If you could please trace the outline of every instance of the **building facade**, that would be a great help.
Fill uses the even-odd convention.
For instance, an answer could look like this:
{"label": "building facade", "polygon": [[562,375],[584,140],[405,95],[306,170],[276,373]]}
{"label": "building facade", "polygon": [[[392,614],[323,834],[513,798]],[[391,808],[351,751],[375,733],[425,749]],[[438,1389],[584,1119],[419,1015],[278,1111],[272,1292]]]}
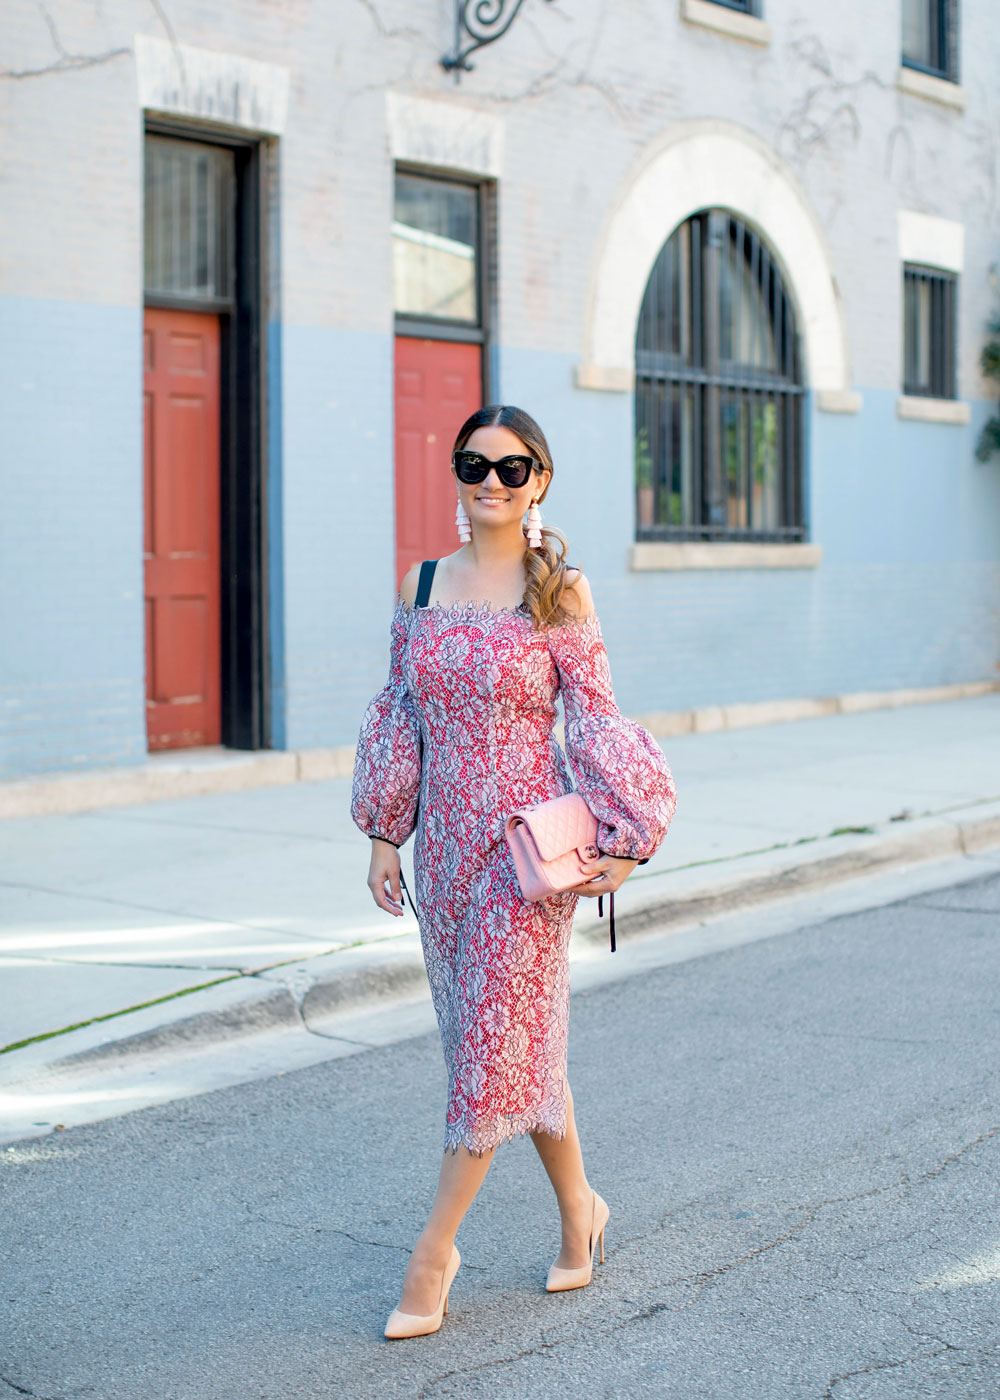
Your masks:
{"label": "building facade", "polygon": [[499,6],[503,33],[456,68],[441,63],[469,45],[452,0],[252,0],[236,8],[179,0],[167,4],[10,1],[0,21],[4,50],[0,577],[0,778],[145,762],[148,752],[179,747],[326,749],[352,743],[365,701],[383,681],[395,584],[408,563],[458,547],[448,449],[461,420],[482,402],[518,403],[542,423],[556,462],[543,516],[563,529],[594,587],[622,709],[637,716],[746,703],[994,681],[1000,657],[1000,462],[976,459],[977,436],[993,409],[978,361],[997,298],[1000,35],[988,0],[914,0],[818,7],[801,0],[662,0],[634,5],[537,0]]}

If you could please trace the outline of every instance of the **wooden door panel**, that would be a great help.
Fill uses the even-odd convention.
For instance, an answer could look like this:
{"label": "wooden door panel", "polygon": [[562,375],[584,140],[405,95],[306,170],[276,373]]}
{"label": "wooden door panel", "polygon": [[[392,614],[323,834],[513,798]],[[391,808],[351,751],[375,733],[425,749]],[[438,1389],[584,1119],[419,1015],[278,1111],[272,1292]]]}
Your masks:
{"label": "wooden door panel", "polygon": [[158,543],[160,552],[180,562],[184,558],[212,559],[214,552],[205,533],[212,528],[214,513],[208,498],[213,488],[213,464],[207,442],[212,432],[211,406],[202,398],[174,394],[170,406],[170,445],[171,469],[168,474],[165,518]]}
{"label": "wooden door panel", "polygon": [[219,318],[213,315],[148,308],[145,313],[144,344],[145,431],[144,470],[145,491],[144,532],[146,619],[147,729],[150,749],[161,749],[220,743],[221,737],[220,490],[219,423],[220,401],[219,356]]}
{"label": "wooden door panel", "polygon": [[460,426],[482,403],[482,366],[480,345],[400,336],[396,338],[395,369],[395,441],[396,583],[413,563],[453,552],[460,543],[454,524],[456,492],[450,465],[450,447]]}

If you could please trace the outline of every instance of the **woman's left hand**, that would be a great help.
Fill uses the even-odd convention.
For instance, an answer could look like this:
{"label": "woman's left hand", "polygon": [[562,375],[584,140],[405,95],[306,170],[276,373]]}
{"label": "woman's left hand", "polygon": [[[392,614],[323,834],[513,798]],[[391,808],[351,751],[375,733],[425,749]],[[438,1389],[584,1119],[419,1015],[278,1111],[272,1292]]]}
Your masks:
{"label": "woman's left hand", "polygon": [[637,860],[616,857],[605,855],[583,863],[584,883],[570,887],[570,892],[589,897],[595,897],[613,892],[618,889],[637,864]]}

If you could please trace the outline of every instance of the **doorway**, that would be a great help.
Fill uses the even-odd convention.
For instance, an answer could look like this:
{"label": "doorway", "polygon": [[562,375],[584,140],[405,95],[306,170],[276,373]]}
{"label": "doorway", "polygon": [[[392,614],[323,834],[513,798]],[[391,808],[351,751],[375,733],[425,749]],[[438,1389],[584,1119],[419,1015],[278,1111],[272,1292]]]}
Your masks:
{"label": "doorway", "polygon": [[264,574],[266,520],[263,513],[261,148],[255,143],[193,133],[182,128],[150,126],[145,137],[144,484],[144,554],[147,741],[150,751],[221,744],[255,750],[270,743]]}
{"label": "doorway", "polygon": [[460,545],[455,526],[456,489],[450,467],[450,451],[456,432],[466,418],[489,400],[490,384],[488,347],[493,209],[492,185],[414,169],[396,170],[393,238],[395,324],[395,560],[397,584],[413,563],[453,552]]}

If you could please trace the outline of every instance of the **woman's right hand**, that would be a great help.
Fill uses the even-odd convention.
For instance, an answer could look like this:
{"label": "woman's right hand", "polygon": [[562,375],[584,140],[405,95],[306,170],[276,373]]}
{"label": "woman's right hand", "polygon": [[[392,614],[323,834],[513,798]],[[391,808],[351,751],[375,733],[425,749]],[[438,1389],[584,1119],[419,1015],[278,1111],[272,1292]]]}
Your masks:
{"label": "woman's right hand", "polygon": [[370,868],[367,882],[376,903],[384,911],[401,916],[404,912],[400,880],[400,860],[397,848],[393,844],[377,838],[372,838]]}

